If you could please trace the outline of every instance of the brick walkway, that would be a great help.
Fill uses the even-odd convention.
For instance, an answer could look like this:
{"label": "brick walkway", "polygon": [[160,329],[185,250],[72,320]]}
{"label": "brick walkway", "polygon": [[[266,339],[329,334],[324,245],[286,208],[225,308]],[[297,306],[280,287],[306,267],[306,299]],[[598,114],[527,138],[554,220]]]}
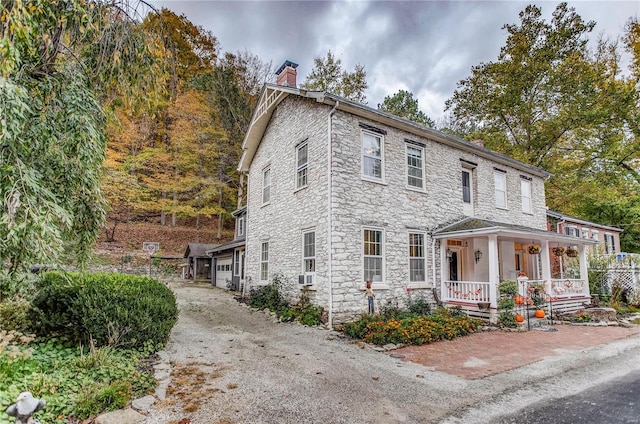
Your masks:
{"label": "brick walkway", "polygon": [[555,331],[530,330],[525,332],[487,331],[455,339],[422,346],[410,346],[396,350],[390,353],[405,355],[403,360],[421,364],[439,371],[469,379],[476,379],[503,372],[530,364],[549,356],[555,356],[570,350],[578,350],[624,338],[640,333],[640,325],[631,328],[561,325],[545,327]]}

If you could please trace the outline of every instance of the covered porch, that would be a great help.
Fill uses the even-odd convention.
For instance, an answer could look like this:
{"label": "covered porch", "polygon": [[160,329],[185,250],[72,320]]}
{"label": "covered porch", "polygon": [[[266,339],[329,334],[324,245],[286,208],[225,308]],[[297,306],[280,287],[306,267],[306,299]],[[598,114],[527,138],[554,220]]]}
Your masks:
{"label": "covered porch", "polygon": [[[499,285],[502,280],[517,280],[520,294],[526,297],[531,286],[542,287],[548,308],[555,312],[579,309],[591,300],[588,279],[587,246],[594,243],[594,241],[526,227],[473,218],[469,218],[435,232],[433,238],[440,241],[440,299],[448,307],[458,306],[468,314],[496,323],[498,315]],[[565,253],[559,255],[560,248],[570,248],[568,257]]]}

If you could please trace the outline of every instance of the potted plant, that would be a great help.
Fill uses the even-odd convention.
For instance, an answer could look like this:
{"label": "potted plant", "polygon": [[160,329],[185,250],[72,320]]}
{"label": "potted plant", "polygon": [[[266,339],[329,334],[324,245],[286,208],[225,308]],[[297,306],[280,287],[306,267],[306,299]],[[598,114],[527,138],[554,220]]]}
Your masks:
{"label": "potted plant", "polygon": [[533,255],[534,254],[540,254],[541,248],[540,246],[536,244],[533,244],[528,246],[528,253]]}
{"label": "potted plant", "polygon": [[542,287],[537,286],[533,286],[534,289],[532,293],[531,300],[535,309],[535,318],[545,318],[545,312],[543,309],[545,302],[546,304],[545,294]]}
{"label": "potted plant", "polygon": [[565,252],[565,248],[560,246],[552,248],[552,251],[555,256],[562,256]]}
{"label": "potted plant", "polygon": [[568,247],[565,252],[565,254],[569,257],[574,258],[578,256],[578,249],[574,247]]}

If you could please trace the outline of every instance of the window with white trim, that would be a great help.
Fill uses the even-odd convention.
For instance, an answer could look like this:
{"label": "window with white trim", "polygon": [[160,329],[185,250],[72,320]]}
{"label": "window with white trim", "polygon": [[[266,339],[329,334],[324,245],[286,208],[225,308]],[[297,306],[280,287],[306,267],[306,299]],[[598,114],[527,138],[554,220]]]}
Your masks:
{"label": "window with white trim", "polygon": [[589,229],[583,228],[581,229],[582,237],[582,238],[587,239],[589,238]]}
{"label": "window with white trim", "polygon": [[496,207],[503,208],[507,208],[506,176],[506,173],[498,171],[495,171],[494,174],[495,193],[496,201]]}
{"label": "window with white trim", "polygon": [[303,233],[303,273],[315,273],[316,260],[315,245],[315,231],[308,231]]}
{"label": "window with white trim", "polygon": [[532,204],[531,185],[531,181],[523,178],[521,178],[521,193],[522,213],[532,214]]}
{"label": "window with white trim", "polygon": [[270,167],[263,169],[263,184],[262,203],[267,205],[270,201],[271,189],[271,182]]}
{"label": "window with white trim", "polygon": [[296,147],[296,190],[307,186],[308,180],[308,145],[306,142]]}
{"label": "window with white trim", "polygon": [[238,228],[237,233],[238,237],[244,235],[244,217],[240,217],[239,219],[238,217]]}
{"label": "window with white trim", "polygon": [[604,233],[605,249],[605,253],[608,254],[612,254],[616,253],[615,248],[615,240],[613,235],[608,233]]}
{"label": "window with white trim", "polygon": [[578,237],[578,228],[575,226],[570,225],[565,228],[565,234],[569,236]]}
{"label": "window with white trim", "polygon": [[260,270],[260,281],[268,281],[269,271],[269,242],[262,242],[261,247]]}
{"label": "window with white trim", "polygon": [[591,238],[596,241],[599,241],[599,231],[595,230],[591,230],[592,235]]}
{"label": "window with white trim", "polygon": [[384,237],[383,230],[377,229],[363,229],[363,281],[382,282],[384,269],[383,268],[384,263],[383,258],[383,249]]}
{"label": "window with white trim", "polygon": [[407,185],[411,188],[424,189],[424,148],[418,146],[407,144],[406,147],[407,169]]}
{"label": "window with white trim", "polygon": [[472,170],[468,169],[462,169],[462,182],[463,202],[468,204],[472,204]]}
{"label": "window with white trim", "polygon": [[363,178],[368,179],[382,181],[384,177],[383,170],[384,155],[383,148],[383,136],[366,131],[362,131],[362,174]]}
{"label": "window with white trim", "polygon": [[240,261],[241,255],[241,251],[237,248],[234,253],[234,276],[240,276],[240,265],[241,259]]}
{"label": "window with white trim", "polygon": [[409,233],[409,281],[413,283],[423,283],[426,281],[425,270],[425,258],[424,237],[424,233]]}

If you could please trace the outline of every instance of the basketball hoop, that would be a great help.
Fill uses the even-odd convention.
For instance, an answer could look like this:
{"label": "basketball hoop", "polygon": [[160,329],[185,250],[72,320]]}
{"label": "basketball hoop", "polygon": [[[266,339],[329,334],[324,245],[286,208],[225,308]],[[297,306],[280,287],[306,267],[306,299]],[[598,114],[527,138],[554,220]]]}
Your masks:
{"label": "basketball hoop", "polygon": [[143,242],[143,251],[147,252],[150,256],[159,251],[159,243],[157,242]]}

